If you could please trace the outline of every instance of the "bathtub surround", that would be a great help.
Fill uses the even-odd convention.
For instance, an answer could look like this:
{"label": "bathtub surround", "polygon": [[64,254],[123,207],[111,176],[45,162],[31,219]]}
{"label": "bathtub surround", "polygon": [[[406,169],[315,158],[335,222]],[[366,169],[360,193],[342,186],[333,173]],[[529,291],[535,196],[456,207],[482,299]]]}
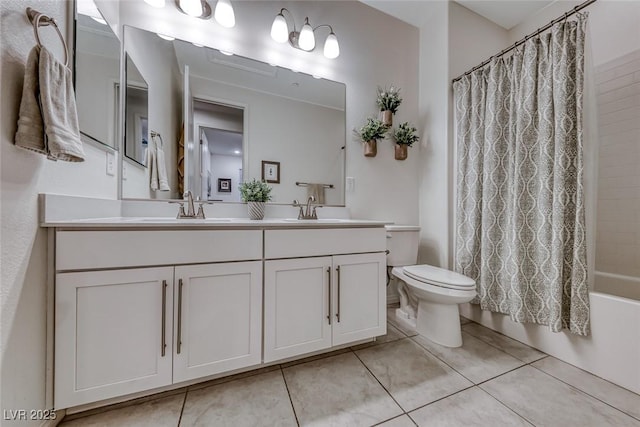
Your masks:
{"label": "bathtub surround", "polygon": [[584,74],[584,47],[586,16],[580,15],[577,20],[555,24],[550,32],[530,39],[512,56],[494,59],[489,66],[466,75],[454,83],[458,152],[457,243],[456,270],[475,279],[478,284],[478,297],[475,301],[482,309],[507,314],[515,321],[547,325],[554,333],[566,328],[578,335],[589,335],[589,311],[586,256],[586,237],[584,213],[582,101]]}

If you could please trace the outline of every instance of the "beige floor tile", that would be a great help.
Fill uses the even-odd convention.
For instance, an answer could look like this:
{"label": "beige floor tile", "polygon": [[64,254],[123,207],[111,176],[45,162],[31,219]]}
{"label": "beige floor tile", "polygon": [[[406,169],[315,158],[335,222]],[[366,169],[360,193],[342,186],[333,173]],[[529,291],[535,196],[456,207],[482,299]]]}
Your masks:
{"label": "beige floor tile", "polygon": [[103,412],[97,414],[75,419],[71,421],[59,423],[60,427],[91,427],[95,426],[106,427],[176,427],[178,424],[185,396],[184,392],[179,394],[173,395],[155,400]]}
{"label": "beige floor tile", "polygon": [[464,325],[462,329],[467,333],[487,343],[496,347],[518,359],[528,363],[544,358],[546,354],[539,351],[518,341],[508,337],[476,323],[470,323]]}
{"label": "beige floor tile", "polygon": [[639,421],[584,393],[530,366],[525,366],[480,385],[481,388],[535,425],[542,426],[613,426],[619,427],[628,426],[640,427]]}
{"label": "beige floor tile", "polygon": [[404,334],[409,337],[417,335],[417,332],[413,329],[409,327],[396,318],[395,312],[397,307],[387,307],[387,321],[394,326]]}
{"label": "beige floor tile", "polygon": [[351,347],[354,350],[356,350],[391,342],[406,338],[406,335],[392,325],[388,323],[387,326],[387,334],[379,337],[375,341],[368,343],[366,343]]}
{"label": "beige floor tile", "polygon": [[351,348],[345,348],[312,356],[283,363],[279,366],[284,369],[284,368],[312,361],[318,360],[337,355],[351,352]]}
{"label": "beige floor tile", "polygon": [[405,411],[409,411],[459,391],[472,385],[472,383],[447,366],[413,341],[406,339],[404,340],[357,351],[356,354]]}
{"label": "beige floor tile", "polygon": [[269,372],[280,369],[280,366],[277,364],[270,366],[256,369],[232,375],[226,376],[211,380],[195,384],[188,387],[188,391],[192,391],[213,386],[219,384],[253,376]]}
{"label": "beige floor tile", "polygon": [[523,362],[488,344],[474,337],[463,332],[463,347],[451,348],[434,343],[419,335],[412,338],[416,342],[425,348],[461,374],[470,380],[477,384],[504,373],[523,365]]}
{"label": "beige floor tile", "polygon": [[198,426],[296,426],[296,419],[289,399],[287,389],[281,371],[278,370],[188,392],[180,425],[185,427]]}
{"label": "beige floor tile", "polygon": [[352,352],[282,369],[284,374],[298,420],[301,426],[370,426],[401,414],[402,410]]}
{"label": "beige floor tile", "polygon": [[528,422],[479,388],[473,387],[411,412],[410,417],[420,426],[456,427],[461,426],[469,427],[474,426],[482,427],[489,426],[532,426]]}
{"label": "beige floor tile", "polygon": [[618,409],[640,420],[640,395],[618,386],[569,364],[550,356],[531,365],[549,374]]}
{"label": "beige floor tile", "polygon": [[415,423],[406,415],[402,415],[377,425],[377,427],[416,427]]}

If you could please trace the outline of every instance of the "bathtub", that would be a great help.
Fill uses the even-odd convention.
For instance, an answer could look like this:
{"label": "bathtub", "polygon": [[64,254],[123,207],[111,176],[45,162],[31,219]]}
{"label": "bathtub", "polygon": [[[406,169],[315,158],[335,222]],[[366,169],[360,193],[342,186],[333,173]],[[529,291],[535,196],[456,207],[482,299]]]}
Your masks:
{"label": "bathtub", "polygon": [[600,293],[613,295],[633,300],[640,301],[640,277],[634,277],[596,271],[594,286],[596,292]]}
{"label": "bathtub", "polygon": [[553,333],[545,326],[515,323],[508,316],[481,310],[478,305],[466,304],[459,305],[461,315],[573,365],[599,376],[636,393],[640,393],[640,279],[605,273],[595,272],[595,291],[590,292],[591,316],[591,336],[581,337],[567,332]]}

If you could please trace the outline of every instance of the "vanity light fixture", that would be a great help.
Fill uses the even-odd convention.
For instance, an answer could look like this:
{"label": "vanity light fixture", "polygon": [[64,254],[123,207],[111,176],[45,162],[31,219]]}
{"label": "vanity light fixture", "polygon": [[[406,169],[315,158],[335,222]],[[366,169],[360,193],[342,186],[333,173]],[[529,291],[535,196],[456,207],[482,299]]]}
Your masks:
{"label": "vanity light fixture", "polygon": [[[305,18],[305,21],[300,31],[297,31],[293,17],[290,11],[286,8],[282,8],[275,18],[272,25],[271,32],[271,36],[277,43],[284,43],[288,41],[291,46],[295,48],[310,52],[314,50],[316,46],[315,37],[315,31],[322,27],[328,27],[330,32],[325,42],[323,52],[324,56],[330,59],[338,58],[340,52],[337,38],[331,26],[326,24],[319,25],[314,28],[310,25],[308,17]],[[289,31],[289,28],[283,12],[287,11],[293,22],[293,31]]]}
{"label": "vanity light fixture", "polygon": [[[212,11],[211,7],[206,0],[175,0],[177,8],[183,13],[190,16],[202,19],[208,19],[212,16]],[[216,21],[222,26],[226,28],[230,28],[235,26],[235,16],[233,8],[229,0],[218,0],[213,15]]]}

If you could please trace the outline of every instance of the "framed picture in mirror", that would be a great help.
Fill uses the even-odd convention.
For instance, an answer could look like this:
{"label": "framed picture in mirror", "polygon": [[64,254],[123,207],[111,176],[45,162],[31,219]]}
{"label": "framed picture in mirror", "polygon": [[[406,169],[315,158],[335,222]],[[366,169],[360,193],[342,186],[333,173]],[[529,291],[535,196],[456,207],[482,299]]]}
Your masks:
{"label": "framed picture in mirror", "polygon": [[226,192],[230,193],[231,191],[231,179],[225,178],[219,178],[218,181],[218,192]]}
{"label": "framed picture in mirror", "polygon": [[266,161],[262,160],[262,180],[268,183],[280,183],[280,162],[270,161]]}

